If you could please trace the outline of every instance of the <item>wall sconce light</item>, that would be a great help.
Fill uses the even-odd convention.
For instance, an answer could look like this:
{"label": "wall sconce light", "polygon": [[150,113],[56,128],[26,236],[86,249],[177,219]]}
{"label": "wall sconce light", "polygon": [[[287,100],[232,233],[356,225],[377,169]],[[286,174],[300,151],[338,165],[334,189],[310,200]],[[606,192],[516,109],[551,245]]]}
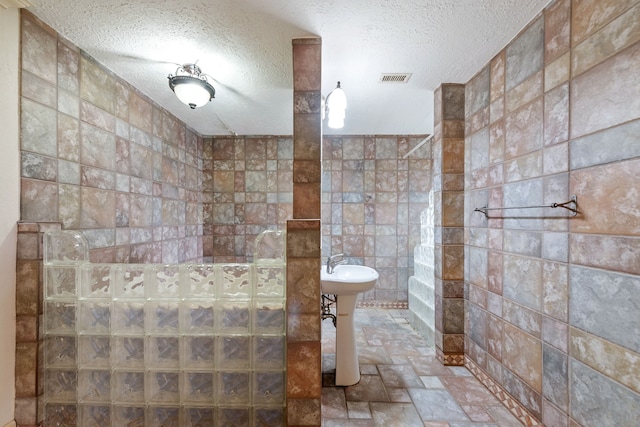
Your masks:
{"label": "wall sconce light", "polygon": [[347,107],[347,100],[344,92],[342,89],[339,80],[337,83],[337,87],[327,95],[325,106],[326,110],[326,115],[328,118],[328,127],[338,129],[344,127],[345,111]]}
{"label": "wall sconce light", "polygon": [[215,89],[208,81],[206,75],[202,73],[200,68],[195,64],[185,64],[177,68],[175,75],[169,74],[168,78],[170,87],[180,101],[187,105],[192,109],[205,105],[215,97]]}

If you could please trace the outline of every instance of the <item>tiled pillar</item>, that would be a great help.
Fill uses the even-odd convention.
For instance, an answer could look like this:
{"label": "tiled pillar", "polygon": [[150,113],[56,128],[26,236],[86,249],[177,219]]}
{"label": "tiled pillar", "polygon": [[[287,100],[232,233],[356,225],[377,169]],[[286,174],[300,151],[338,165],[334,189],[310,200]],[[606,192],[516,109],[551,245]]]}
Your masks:
{"label": "tiled pillar", "polygon": [[322,138],[321,121],[321,40],[317,38],[293,39],[294,110],[293,219],[287,223],[287,398],[287,420],[289,426],[321,426],[321,380],[320,283],[320,247],[321,145]]}
{"label": "tiled pillar", "polygon": [[18,223],[16,278],[16,386],[15,420],[18,426],[26,427],[35,426],[43,419],[42,408],[38,407],[39,398],[44,394],[43,383],[41,373],[43,366],[39,366],[39,355],[43,350],[43,341],[39,333],[39,325],[40,317],[43,313],[42,301],[43,289],[42,266],[43,261],[42,238],[44,232],[51,229],[60,229],[61,225],[57,223]]}
{"label": "tiled pillar", "polygon": [[435,332],[436,352],[440,361],[447,365],[464,365],[464,157],[464,114],[465,86],[460,84],[444,84],[435,91],[434,132],[434,169],[433,188],[434,192],[435,288]]}

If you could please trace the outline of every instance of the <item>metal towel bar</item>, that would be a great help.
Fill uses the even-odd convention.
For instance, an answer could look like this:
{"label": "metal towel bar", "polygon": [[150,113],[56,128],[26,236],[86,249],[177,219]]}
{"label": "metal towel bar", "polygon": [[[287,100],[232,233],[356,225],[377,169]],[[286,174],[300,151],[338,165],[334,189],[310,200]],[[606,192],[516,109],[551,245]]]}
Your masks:
{"label": "metal towel bar", "polygon": [[569,201],[561,203],[553,203],[549,205],[522,206],[514,207],[500,207],[490,208],[486,206],[479,208],[475,208],[473,212],[479,212],[483,213],[487,217],[489,217],[488,211],[497,210],[529,209],[540,208],[563,208],[572,212],[571,216],[575,216],[578,214],[577,195],[572,195]]}

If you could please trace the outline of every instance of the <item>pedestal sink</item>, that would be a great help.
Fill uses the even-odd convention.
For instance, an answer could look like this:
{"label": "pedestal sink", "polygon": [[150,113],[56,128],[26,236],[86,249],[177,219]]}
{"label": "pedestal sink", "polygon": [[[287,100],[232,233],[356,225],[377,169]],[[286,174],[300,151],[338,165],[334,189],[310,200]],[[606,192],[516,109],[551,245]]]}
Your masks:
{"label": "pedestal sink", "polygon": [[379,276],[378,272],[371,267],[356,265],[338,265],[333,269],[333,273],[328,273],[324,267],[321,271],[321,293],[326,294],[332,294],[336,296],[336,386],[347,386],[355,384],[360,380],[359,366],[355,336],[354,313],[358,294],[372,289],[375,285]]}

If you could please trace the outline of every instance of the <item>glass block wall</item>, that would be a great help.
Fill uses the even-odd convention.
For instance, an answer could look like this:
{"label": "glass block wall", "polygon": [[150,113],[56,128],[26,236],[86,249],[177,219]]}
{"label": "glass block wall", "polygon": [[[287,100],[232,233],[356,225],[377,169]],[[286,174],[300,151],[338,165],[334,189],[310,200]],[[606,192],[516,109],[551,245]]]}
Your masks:
{"label": "glass block wall", "polygon": [[45,236],[44,278],[45,282],[44,313],[44,404],[46,425],[91,427],[120,426],[212,426],[216,425],[279,426],[284,424],[285,410],[285,250],[284,232],[266,231],[256,239],[255,260],[253,264],[89,264],[86,241],[80,233],[72,231],[50,231]]}

